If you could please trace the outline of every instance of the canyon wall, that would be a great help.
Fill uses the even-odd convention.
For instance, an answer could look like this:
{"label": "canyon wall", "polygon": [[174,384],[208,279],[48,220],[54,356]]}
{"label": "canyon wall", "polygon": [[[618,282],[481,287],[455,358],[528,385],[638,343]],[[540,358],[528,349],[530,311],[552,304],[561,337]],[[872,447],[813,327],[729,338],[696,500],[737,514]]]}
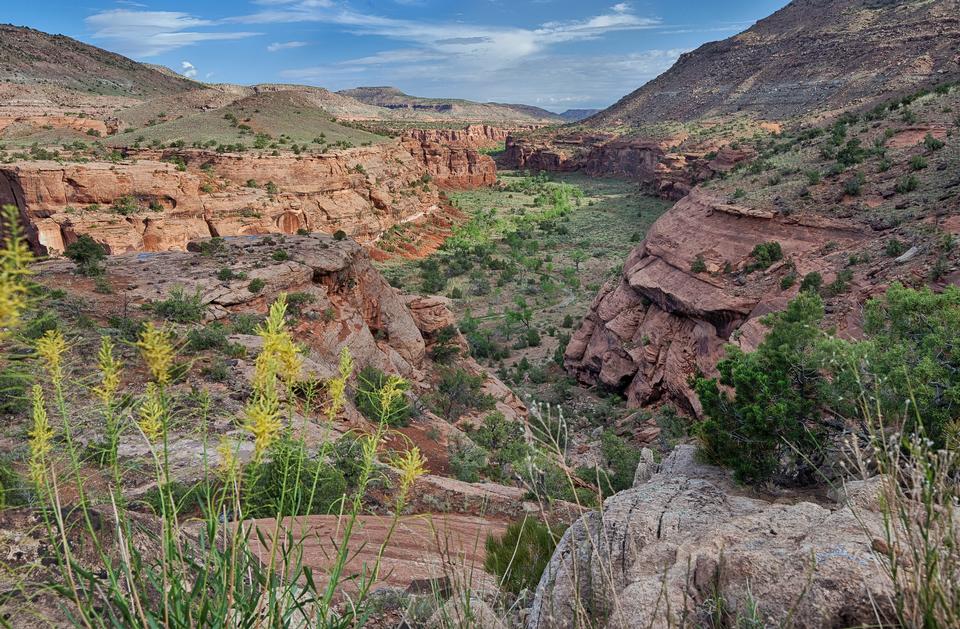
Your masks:
{"label": "canyon wall", "polygon": [[403,136],[412,138],[422,142],[433,142],[445,145],[465,146],[475,148],[490,148],[495,147],[505,142],[510,134],[525,130],[531,130],[537,128],[536,126],[507,127],[499,127],[483,124],[472,124],[462,128],[432,128],[412,129],[405,132]]}
{"label": "canyon wall", "polygon": [[[799,276],[814,271],[822,273],[825,283],[833,280],[832,265],[824,261],[823,244],[831,241],[842,252],[867,237],[861,230],[843,222],[811,217],[795,218],[768,211],[756,211],[725,202],[698,188],[680,201],[654,224],[645,241],[628,256],[620,276],[606,283],[597,296],[584,320],[568,344],[564,359],[565,368],[581,382],[623,391],[631,405],[638,406],[669,400],[690,412],[699,413],[701,407],[688,379],[697,373],[712,374],[727,342],[737,343],[746,350],[754,349],[764,335],[761,316],[780,309],[797,294],[798,286],[782,289],[779,278],[793,268]],[[779,241],[785,258],[767,269],[750,271],[750,255],[757,242]],[[692,262],[703,259],[705,271],[692,271]],[[850,294],[851,304],[861,299],[856,290]]]}
{"label": "canyon wall", "polygon": [[407,140],[322,154],[299,155],[232,154],[198,150],[131,150],[122,162],[65,163],[37,161],[0,165],[0,202],[18,206],[30,239],[39,252],[58,253],[81,235],[87,233],[113,253],[183,249],[190,240],[203,237],[296,232],[300,230],[331,233],[340,230],[362,242],[375,241],[383,231],[396,224],[415,220],[442,211],[438,186],[469,187],[492,184],[496,177],[494,161],[472,149]]}

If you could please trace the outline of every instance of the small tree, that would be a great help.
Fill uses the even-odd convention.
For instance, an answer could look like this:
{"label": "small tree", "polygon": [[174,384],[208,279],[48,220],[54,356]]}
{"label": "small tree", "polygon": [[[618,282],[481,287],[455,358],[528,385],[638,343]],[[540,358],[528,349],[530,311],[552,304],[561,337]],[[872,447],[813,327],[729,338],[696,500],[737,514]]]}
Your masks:
{"label": "small tree", "polygon": [[106,258],[106,251],[104,246],[96,242],[93,238],[85,234],[80,236],[77,240],[67,246],[63,254],[77,264],[77,270],[80,274],[88,276],[102,275],[103,271],[100,262]]}

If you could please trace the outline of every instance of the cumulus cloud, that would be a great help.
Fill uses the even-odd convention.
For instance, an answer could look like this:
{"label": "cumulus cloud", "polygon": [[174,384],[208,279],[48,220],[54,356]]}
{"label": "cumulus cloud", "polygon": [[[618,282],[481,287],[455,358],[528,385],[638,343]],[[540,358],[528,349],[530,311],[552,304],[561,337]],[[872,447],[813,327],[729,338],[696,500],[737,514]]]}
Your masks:
{"label": "cumulus cloud", "polygon": [[186,13],[171,11],[146,11],[123,9],[115,9],[96,13],[86,18],[85,22],[94,39],[103,41],[106,46],[122,54],[138,57],[150,57],[204,41],[233,40],[254,36],[259,33],[243,31],[225,31],[195,30],[201,28],[207,29],[218,25],[216,21],[198,18]]}
{"label": "cumulus cloud", "polygon": [[189,61],[181,61],[181,74],[189,78],[197,77],[198,72],[197,68]]}
{"label": "cumulus cloud", "polygon": [[299,41],[289,41],[287,42],[275,42],[268,45],[267,48],[268,52],[277,52],[283,50],[302,47],[308,45],[307,42]]}

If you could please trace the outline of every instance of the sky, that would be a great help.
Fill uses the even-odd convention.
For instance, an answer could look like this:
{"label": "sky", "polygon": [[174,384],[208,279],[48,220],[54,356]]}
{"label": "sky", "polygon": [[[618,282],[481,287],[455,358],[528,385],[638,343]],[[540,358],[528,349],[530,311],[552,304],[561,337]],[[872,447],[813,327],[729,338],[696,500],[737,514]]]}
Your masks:
{"label": "sky", "polygon": [[788,0],[474,0],[466,2],[443,0],[43,0],[18,2],[6,1],[0,18],[4,21],[70,37],[146,62],[161,64],[198,81],[249,84],[275,82],[308,84],[337,90],[360,86],[395,86],[412,95],[529,104],[560,112],[567,109],[606,107],[669,68],[681,54],[709,41],[728,38],[785,5]]}

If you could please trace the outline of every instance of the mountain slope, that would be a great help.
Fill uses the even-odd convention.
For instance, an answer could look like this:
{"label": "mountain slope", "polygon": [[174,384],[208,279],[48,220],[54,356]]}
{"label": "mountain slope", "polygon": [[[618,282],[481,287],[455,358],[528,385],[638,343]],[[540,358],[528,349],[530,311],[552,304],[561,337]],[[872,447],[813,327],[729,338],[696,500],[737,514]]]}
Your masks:
{"label": "mountain slope", "polygon": [[921,85],[960,76],[960,0],[796,0],[744,32],[723,41],[709,43],[681,57],[671,69],[584,123],[589,128],[610,128],[673,120],[686,121],[701,117],[744,111],[771,119],[781,119],[813,111],[848,107],[866,100],[914,90]]}
{"label": "mountain slope", "polygon": [[0,24],[0,82],[30,85],[51,85],[77,91],[96,94],[142,98],[184,91],[198,87],[193,81],[160,71],[122,56],[78,41],[62,35],[52,35],[28,28]]}
{"label": "mountain slope", "polygon": [[350,97],[366,104],[384,108],[398,112],[415,112],[420,118],[426,115],[442,118],[482,122],[508,121],[517,122],[557,123],[564,121],[559,115],[533,106],[518,104],[481,103],[460,99],[426,98],[407,95],[398,89],[391,87],[360,87],[341,91],[337,94]]}

